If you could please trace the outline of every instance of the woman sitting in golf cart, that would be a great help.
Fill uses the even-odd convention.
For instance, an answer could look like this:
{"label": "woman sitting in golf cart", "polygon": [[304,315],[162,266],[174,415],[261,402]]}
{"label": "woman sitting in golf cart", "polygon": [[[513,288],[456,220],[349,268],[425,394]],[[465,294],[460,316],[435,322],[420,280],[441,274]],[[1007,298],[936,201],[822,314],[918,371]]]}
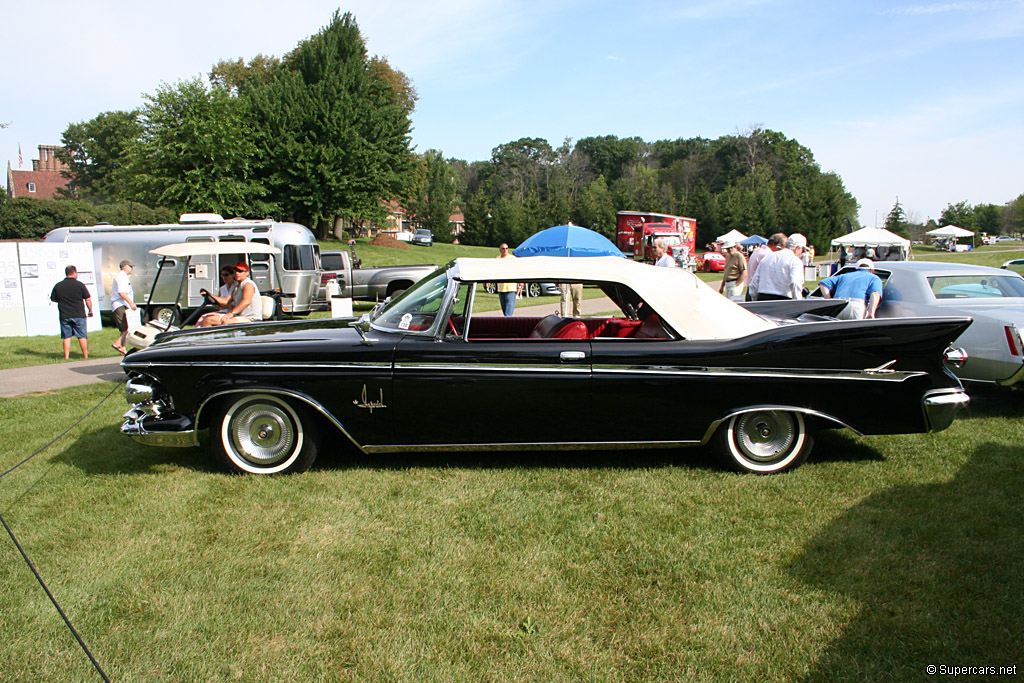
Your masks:
{"label": "woman sitting in golf cart", "polygon": [[255,284],[249,277],[249,268],[245,261],[240,261],[233,267],[234,288],[227,297],[210,295],[215,301],[228,308],[219,312],[204,315],[197,323],[197,327],[207,327],[226,324],[249,323],[263,320],[262,298]]}

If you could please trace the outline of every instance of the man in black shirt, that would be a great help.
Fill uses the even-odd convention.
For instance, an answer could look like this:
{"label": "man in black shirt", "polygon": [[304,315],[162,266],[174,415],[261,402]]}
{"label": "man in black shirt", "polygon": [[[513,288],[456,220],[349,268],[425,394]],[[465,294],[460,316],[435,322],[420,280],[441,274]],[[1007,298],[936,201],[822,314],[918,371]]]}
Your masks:
{"label": "man in black shirt", "polygon": [[51,293],[50,299],[58,304],[58,309],[63,347],[64,359],[68,361],[70,350],[70,339],[73,335],[78,338],[84,358],[88,359],[87,324],[84,308],[88,307],[88,317],[92,317],[94,313],[90,294],[85,285],[78,281],[76,266],[70,265],[65,268],[66,278],[55,285]]}

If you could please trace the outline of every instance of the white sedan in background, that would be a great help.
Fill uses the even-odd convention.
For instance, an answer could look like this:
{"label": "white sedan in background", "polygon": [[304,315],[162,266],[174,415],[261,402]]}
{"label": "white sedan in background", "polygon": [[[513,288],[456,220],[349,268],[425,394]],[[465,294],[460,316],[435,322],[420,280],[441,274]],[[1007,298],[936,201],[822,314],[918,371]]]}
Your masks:
{"label": "white sedan in background", "polygon": [[1010,270],[963,264],[917,261],[913,262],[876,262],[876,274],[883,279],[885,286],[877,317],[884,318],[915,316],[946,316],[965,315],[973,318],[972,324],[956,341],[968,354],[967,362],[953,370],[962,381],[1024,388],[1024,277]]}

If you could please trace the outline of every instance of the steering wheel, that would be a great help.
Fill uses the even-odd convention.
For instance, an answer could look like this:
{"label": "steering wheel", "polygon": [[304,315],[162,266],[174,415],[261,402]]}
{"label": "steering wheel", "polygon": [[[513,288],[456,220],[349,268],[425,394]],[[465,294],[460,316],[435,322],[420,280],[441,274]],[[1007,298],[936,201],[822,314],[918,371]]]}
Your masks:
{"label": "steering wheel", "polygon": [[448,325],[454,335],[458,337],[459,333],[458,330],[452,318],[450,316],[448,319]]}
{"label": "steering wheel", "polygon": [[211,293],[205,289],[201,289],[200,292],[204,299],[204,305],[208,304],[211,305],[217,305],[216,301]]}

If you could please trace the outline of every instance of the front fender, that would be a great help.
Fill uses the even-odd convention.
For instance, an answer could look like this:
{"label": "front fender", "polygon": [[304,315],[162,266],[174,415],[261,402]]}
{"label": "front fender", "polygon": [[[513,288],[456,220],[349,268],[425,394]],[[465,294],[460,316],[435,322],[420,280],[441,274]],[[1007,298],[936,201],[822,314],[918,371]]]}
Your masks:
{"label": "front fender", "polygon": [[196,411],[195,420],[195,426],[205,426],[204,419],[208,424],[209,418],[204,417],[204,411],[207,415],[211,414],[207,409],[225,400],[230,400],[231,396],[257,393],[283,396],[298,401],[314,411],[321,416],[341,432],[356,448],[365,453],[362,445],[357,442],[339,420],[317,400],[303,393],[287,389],[275,388],[246,387],[245,389],[228,389],[215,392],[204,398]]}

